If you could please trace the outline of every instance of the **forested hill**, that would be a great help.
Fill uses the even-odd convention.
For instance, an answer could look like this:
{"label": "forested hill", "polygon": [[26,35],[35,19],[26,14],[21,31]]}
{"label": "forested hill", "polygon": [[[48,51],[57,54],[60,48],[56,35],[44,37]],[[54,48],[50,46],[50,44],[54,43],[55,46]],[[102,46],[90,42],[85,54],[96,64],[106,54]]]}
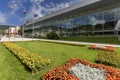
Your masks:
{"label": "forested hill", "polygon": [[[0,25],[0,30],[5,30],[9,28],[9,26],[9,25]],[[14,26],[10,26],[11,27],[16,27]]]}

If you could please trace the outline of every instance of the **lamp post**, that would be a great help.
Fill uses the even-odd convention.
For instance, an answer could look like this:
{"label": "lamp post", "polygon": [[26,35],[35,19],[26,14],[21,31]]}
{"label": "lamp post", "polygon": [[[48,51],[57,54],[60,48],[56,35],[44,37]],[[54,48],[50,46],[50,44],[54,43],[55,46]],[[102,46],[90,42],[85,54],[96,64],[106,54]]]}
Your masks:
{"label": "lamp post", "polygon": [[[10,42],[10,25],[9,23],[8,34],[9,40]],[[11,5],[9,5],[8,8],[11,12],[13,10],[13,6]]]}
{"label": "lamp post", "polygon": [[9,42],[10,40],[10,26],[9,24],[8,32]]}
{"label": "lamp post", "polygon": [[35,32],[35,22],[34,18],[38,17],[38,14],[34,13],[33,16],[33,25],[32,36],[32,40],[33,40]]}
{"label": "lamp post", "polygon": [[[23,27],[22,36],[22,42],[24,39],[24,31],[25,23],[23,23]],[[25,16],[27,12],[26,10],[23,10],[23,17],[25,17]],[[22,19],[24,20],[24,18]],[[24,22],[25,22],[26,21],[24,21]]]}
{"label": "lamp post", "polygon": [[23,42],[24,32],[24,23],[22,29],[23,30],[22,33],[22,40]]}
{"label": "lamp post", "polygon": [[34,19],[33,22],[33,26],[32,35],[32,39],[33,41],[34,33]]}

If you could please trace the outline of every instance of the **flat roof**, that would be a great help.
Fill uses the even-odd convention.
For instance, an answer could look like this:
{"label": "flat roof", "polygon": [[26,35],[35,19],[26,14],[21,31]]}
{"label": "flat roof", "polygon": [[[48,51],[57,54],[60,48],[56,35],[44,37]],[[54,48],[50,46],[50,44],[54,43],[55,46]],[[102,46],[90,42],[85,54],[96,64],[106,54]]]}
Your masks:
{"label": "flat roof", "polygon": [[[120,0],[86,0],[84,1],[71,6],[57,11],[53,13],[40,18],[35,20],[34,22],[36,23],[39,22],[49,19],[53,19],[54,17],[54,19],[60,17],[58,18],[64,17],[69,15],[69,16],[74,13],[81,13],[81,14],[91,10],[95,10],[101,8],[105,8],[103,7],[110,6],[120,4]],[[33,21],[30,22],[25,25],[29,25],[33,24]]]}

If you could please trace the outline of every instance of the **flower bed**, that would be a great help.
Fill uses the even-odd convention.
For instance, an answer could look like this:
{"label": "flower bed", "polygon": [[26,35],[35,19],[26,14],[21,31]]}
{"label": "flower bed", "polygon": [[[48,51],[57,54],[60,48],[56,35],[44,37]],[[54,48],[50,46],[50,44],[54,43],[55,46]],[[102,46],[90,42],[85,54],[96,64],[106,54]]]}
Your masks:
{"label": "flower bed", "polygon": [[101,53],[100,51],[94,61],[97,63],[105,64],[106,65],[116,67],[120,67],[120,58],[116,52],[111,52],[105,51],[101,51]]}
{"label": "flower bed", "polygon": [[[88,73],[91,74],[95,73],[94,74],[94,75],[87,75],[89,78],[89,80],[116,80],[120,80],[120,70],[114,68],[109,66],[107,66],[100,64],[94,64],[89,62],[85,60],[72,58],[73,59],[68,60],[65,64],[59,67],[57,67],[49,71],[42,76],[42,80],[88,80],[85,76],[85,79],[84,77],[81,77],[84,76]],[[97,79],[96,76],[94,77],[92,76],[96,75],[96,73],[99,77]],[[67,76],[65,75],[70,75],[68,76],[72,78],[68,79],[68,77],[66,77],[63,76]],[[82,74],[82,76],[81,75],[76,75],[76,73],[79,74],[83,73]],[[80,67],[78,66],[81,66],[85,69],[84,70]],[[77,70],[72,68],[75,67],[77,68]],[[85,72],[81,72],[81,70],[83,71]],[[87,70],[85,70],[86,67]],[[60,78],[63,77],[65,77],[64,78]],[[100,72],[100,75],[98,75],[99,74]],[[60,74],[61,72],[61,76]]]}
{"label": "flower bed", "polygon": [[90,66],[86,66],[80,63],[77,64],[73,66],[69,69],[70,73],[75,75],[76,76],[81,80],[105,80],[105,73],[103,69],[99,70],[101,69],[91,68]]}
{"label": "flower bed", "polygon": [[67,74],[69,73],[65,70],[64,66],[60,66],[56,67],[53,69],[49,71],[45,74],[42,76],[42,80],[80,80],[78,78],[71,74]]}
{"label": "flower bed", "polygon": [[49,59],[45,59],[38,55],[34,53],[31,53],[31,52],[27,50],[12,43],[5,43],[4,41],[3,45],[7,48],[21,61],[29,70],[33,72],[37,72],[48,66],[51,62]]}
{"label": "flower bed", "polygon": [[89,49],[93,49],[100,50],[109,51],[114,52],[115,51],[114,47],[110,46],[97,45],[91,45],[90,44]]}

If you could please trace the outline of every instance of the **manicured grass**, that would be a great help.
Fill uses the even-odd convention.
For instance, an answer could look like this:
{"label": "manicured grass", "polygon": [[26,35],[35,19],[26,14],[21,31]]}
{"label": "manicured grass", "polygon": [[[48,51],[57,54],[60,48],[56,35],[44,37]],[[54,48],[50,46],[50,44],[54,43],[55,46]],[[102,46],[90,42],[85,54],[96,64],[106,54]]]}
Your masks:
{"label": "manicured grass", "polygon": [[103,43],[116,44],[120,44],[120,42],[117,37],[89,37],[85,36],[87,37],[64,37],[60,38],[60,40],[64,40],[73,41],[86,42],[90,42]]}
{"label": "manicured grass", "polygon": [[39,74],[33,75],[30,74],[32,73],[29,73],[26,69],[14,55],[12,55],[0,42],[0,80],[39,80]]}
{"label": "manicured grass", "polygon": [[55,67],[56,66],[61,65],[67,61],[68,59],[73,58],[80,58],[88,60],[92,62],[94,62],[94,58],[97,56],[98,52],[99,51],[95,50],[96,51],[88,49],[88,47],[84,47],[74,46],[59,44],[54,43],[40,42],[21,42],[17,43],[14,43],[29,50],[32,52],[36,53],[42,56],[43,57],[48,58],[52,60],[52,64],[50,64],[50,65],[47,69],[43,70],[40,72],[40,76],[50,69]]}
{"label": "manicured grass", "polygon": [[[51,43],[45,42],[36,41],[32,42],[17,42],[13,44],[15,44],[31,51],[32,52],[33,52],[45,58],[48,58],[52,60],[52,63],[45,69],[40,71],[39,73],[35,74],[32,75],[31,73],[26,70],[26,69],[15,56],[10,53],[9,50],[7,50],[1,43],[0,46],[0,60],[1,58],[0,63],[0,79],[3,80],[39,80],[40,77],[46,72],[50,69],[54,68],[56,66],[61,65],[67,61],[68,59],[73,58],[79,58],[87,60],[94,63],[94,59],[97,55],[99,51],[98,50],[94,50],[88,49],[88,46],[84,47],[77,46],[73,46],[61,44]],[[119,56],[120,54],[120,48],[116,48],[117,52],[119,52]]]}

